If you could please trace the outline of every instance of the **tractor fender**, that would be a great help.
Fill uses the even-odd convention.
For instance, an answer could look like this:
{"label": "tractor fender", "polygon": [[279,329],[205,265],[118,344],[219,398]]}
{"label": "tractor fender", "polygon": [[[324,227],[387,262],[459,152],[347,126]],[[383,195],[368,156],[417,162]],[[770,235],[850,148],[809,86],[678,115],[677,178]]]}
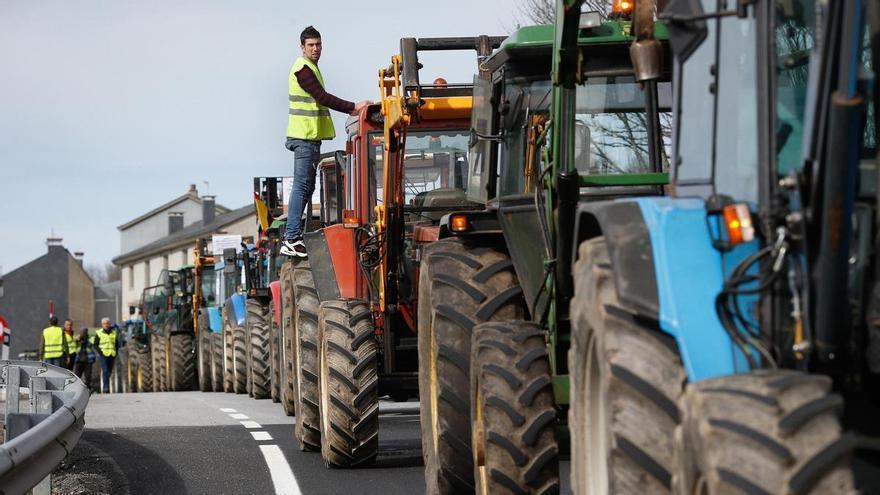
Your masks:
{"label": "tractor fender", "polygon": [[271,296],[271,303],[273,306],[274,314],[273,312],[273,317],[276,327],[280,327],[280,303],[281,299],[280,294],[281,282],[278,280],[269,283],[269,288]]}
{"label": "tractor fender", "polygon": [[235,293],[230,298],[237,326],[244,325],[246,321],[246,299],[244,294]]}
{"label": "tractor fender", "polygon": [[347,229],[341,224],[336,224],[317,231],[304,234],[304,240],[308,254],[309,263],[319,300],[323,301],[337,299],[341,297],[356,297],[355,288],[358,271],[353,229]]}
{"label": "tractor fender", "polygon": [[222,318],[221,309],[218,307],[208,307],[207,310],[209,325],[211,332],[218,333],[222,333]]}
{"label": "tractor fender", "polygon": [[[715,300],[724,282],[724,264],[729,261],[712,245],[704,200],[696,198],[641,197],[581,204],[578,209],[575,234],[578,243],[600,235],[605,236],[621,303],[636,315],[655,321],[658,329],[668,334],[676,340],[689,382],[748,370],[747,361],[722,326],[715,309]],[[733,258],[742,258],[754,251],[754,245],[741,245],[734,250]]]}

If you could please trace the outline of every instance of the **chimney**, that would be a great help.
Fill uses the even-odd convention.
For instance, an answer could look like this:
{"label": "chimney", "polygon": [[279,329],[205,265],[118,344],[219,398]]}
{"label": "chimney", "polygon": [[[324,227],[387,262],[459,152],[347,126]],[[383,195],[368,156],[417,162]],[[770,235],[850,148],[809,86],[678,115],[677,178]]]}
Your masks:
{"label": "chimney", "polygon": [[84,266],[83,265],[84,252],[80,251],[78,251],[73,253],[74,258],[80,266]]}
{"label": "chimney", "polygon": [[203,225],[207,225],[213,222],[215,217],[215,196],[210,195],[202,196],[203,221]]}
{"label": "chimney", "polygon": [[60,250],[64,250],[62,243],[64,238],[58,237],[50,237],[46,239],[46,243],[48,248],[48,252],[51,253]]}
{"label": "chimney", "polygon": [[195,184],[190,184],[189,187],[188,193],[191,193],[196,195],[197,197],[198,195],[198,191]]}
{"label": "chimney", "polygon": [[184,216],[183,212],[169,212],[168,217],[168,235],[173,234],[183,228]]}

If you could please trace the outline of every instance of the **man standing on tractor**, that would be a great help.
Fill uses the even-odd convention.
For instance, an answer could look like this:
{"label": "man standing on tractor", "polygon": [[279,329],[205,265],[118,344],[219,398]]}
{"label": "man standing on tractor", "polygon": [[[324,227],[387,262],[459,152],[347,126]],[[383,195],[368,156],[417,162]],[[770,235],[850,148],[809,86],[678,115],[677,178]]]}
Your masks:
{"label": "man standing on tractor", "polygon": [[289,256],[307,257],[306,249],[302,239],[302,215],[314,192],[317,164],[320,158],[321,141],[335,138],[335,130],[328,108],[352,115],[371,102],[363,101],[356,104],[336,97],[325,91],[325,85],[318,64],[322,51],[321,34],[312,26],[307,26],[300,35],[302,55],[295,62],[289,73],[289,116],[287,132],[286,148],[294,153],[294,181],[288,205],[287,224],[281,254]]}
{"label": "man standing on tractor", "polygon": [[58,318],[55,316],[51,316],[49,321],[50,325],[42,331],[41,340],[41,360],[51,365],[66,368],[69,354],[69,347],[63,329],[58,326]]}
{"label": "man standing on tractor", "polygon": [[110,376],[112,372],[119,345],[118,335],[116,329],[111,327],[111,323],[109,318],[105,317],[101,319],[102,328],[97,331],[93,341],[94,347],[98,350],[98,354],[102,370],[102,393],[110,393]]}

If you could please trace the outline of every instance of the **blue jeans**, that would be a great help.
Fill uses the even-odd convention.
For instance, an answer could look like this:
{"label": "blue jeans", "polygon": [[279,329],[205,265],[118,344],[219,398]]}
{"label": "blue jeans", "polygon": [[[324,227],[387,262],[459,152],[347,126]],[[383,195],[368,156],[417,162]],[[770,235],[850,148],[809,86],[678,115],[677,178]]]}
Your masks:
{"label": "blue jeans", "polygon": [[64,356],[65,357],[51,358],[46,359],[46,363],[50,365],[57,366],[63,368],[67,368],[68,357]]}
{"label": "blue jeans", "polygon": [[109,392],[110,388],[110,377],[113,367],[115,359],[115,356],[107,357],[108,356],[99,355],[99,359],[102,369],[102,392]]}
{"label": "blue jeans", "polygon": [[316,141],[288,138],[285,147],[294,153],[294,179],[290,197],[288,203],[288,212],[286,228],[284,239],[293,240],[302,237],[302,215],[308,205],[308,215],[311,216],[311,199],[315,188],[317,165],[320,159],[320,151],[321,141]]}

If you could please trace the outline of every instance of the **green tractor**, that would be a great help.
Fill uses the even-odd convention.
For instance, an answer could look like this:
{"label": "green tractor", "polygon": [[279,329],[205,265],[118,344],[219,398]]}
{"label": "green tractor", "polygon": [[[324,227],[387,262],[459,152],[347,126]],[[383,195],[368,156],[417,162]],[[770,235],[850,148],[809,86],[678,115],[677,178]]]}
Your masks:
{"label": "green tractor", "polygon": [[194,292],[194,271],[192,265],[175,271],[162,270],[157,285],[144,289],[144,317],[149,343],[149,351],[151,358],[152,391],[177,391],[192,390],[196,383],[196,354],[193,321],[192,297]]}
{"label": "green tractor", "polygon": [[[671,151],[671,68],[666,30],[651,19],[637,27],[617,2],[610,21],[596,13],[580,11],[583,2],[559,1],[557,11],[558,26],[529,26],[518,29],[481,66],[492,74],[488,79],[475,78],[467,199],[488,205],[484,211],[448,214],[441,223],[441,240],[429,247],[421,261],[418,321],[422,440],[428,493],[548,493],[559,489],[558,459],[569,403],[569,351],[571,344],[575,215],[579,205],[601,200],[664,194]],[[667,446],[651,444],[647,432],[632,447],[637,453]],[[636,365],[619,371],[637,383],[643,370]]]}

